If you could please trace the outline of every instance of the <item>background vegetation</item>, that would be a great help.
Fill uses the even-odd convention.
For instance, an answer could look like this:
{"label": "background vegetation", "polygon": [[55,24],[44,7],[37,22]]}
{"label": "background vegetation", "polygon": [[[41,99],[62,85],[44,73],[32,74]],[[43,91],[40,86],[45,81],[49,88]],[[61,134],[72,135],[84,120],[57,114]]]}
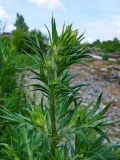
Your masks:
{"label": "background vegetation", "polygon": [[90,48],[91,47],[97,46],[99,49],[99,51],[102,51],[106,53],[119,53],[120,55],[120,40],[117,38],[115,38],[112,40],[103,41],[97,40],[90,44]]}
{"label": "background vegetation", "polygon": [[[35,40],[35,35],[37,36],[39,41],[40,41],[41,47],[41,49],[46,50],[47,50],[48,41],[48,37],[45,35],[39,30],[34,29],[30,31],[29,28],[29,27],[26,23],[23,16],[18,13],[17,12],[16,21],[14,25],[17,28],[10,33],[4,33],[4,35],[7,35],[7,39],[9,42],[9,38],[11,38],[13,42],[13,44],[16,48],[17,52],[22,53],[23,53],[23,50],[25,50],[31,54],[32,54],[30,48],[25,45],[25,42],[31,39],[34,40]],[[96,51],[105,53],[109,54],[110,53],[116,53],[120,54],[120,40],[116,37],[112,40],[101,41],[98,39],[91,43],[88,43],[88,44],[91,48],[96,46]]]}

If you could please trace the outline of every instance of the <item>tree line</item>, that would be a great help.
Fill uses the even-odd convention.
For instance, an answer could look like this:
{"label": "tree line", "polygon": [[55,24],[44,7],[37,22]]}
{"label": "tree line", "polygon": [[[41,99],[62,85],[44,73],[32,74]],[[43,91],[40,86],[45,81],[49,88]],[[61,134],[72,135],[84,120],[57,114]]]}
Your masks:
{"label": "tree line", "polygon": [[101,41],[98,39],[90,44],[88,45],[91,47],[96,47],[96,50],[101,52],[108,53],[119,53],[120,55],[120,40],[116,37],[112,40]]}
{"label": "tree line", "polygon": [[32,54],[33,53],[29,47],[27,47],[26,42],[30,40],[35,41],[37,36],[40,46],[41,50],[46,51],[48,44],[48,40],[47,36],[43,34],[40,30],[32,29],[34,30],[29,31],[29,27],[26,23],[24,17],[18,13],[17,12],[16,19],[16,20],[14,24],[15,28],[11,33],[8,33],[4,32],[4,28],[3,31],[1,34],[3,39],[7,41],[11,41],[13,46],[16,50],[16,51],[20,53],[24,53],[24,51],[26,51],[30,54]]}
{"label": "tree line", "polygon": [[[36,30],[36,29],[29,31],[29,27],[26,23],[24,18],[22,14],[17,13],[16,17],[16,21],[15,21],[14,25],[16,29],[11,32],[10,35],[11,36],[5,36],[8,35],[4,33],[5,38],[9,40],[10,39],[12,39],[13,44],[17,51],[17,52],[22,53],[25,51],[23,50],[27,50],[28,53],[32,54],[32,51],[27,47],[25,43],[30,39],[32,39],[34,41],[36,38],[37,35],[39,41],[41,45],[42,46],[40,46],[43,51],[46,51],[48,44],[48,40],[47,36],[43,34],[40,30]],[[120,40],[116,37],[112,40],[101,41],[98,39],[93,42],[88,44],[90,48],[93,47],[95,47],[95,50],[100,52],[109,53],[120,53]]]}

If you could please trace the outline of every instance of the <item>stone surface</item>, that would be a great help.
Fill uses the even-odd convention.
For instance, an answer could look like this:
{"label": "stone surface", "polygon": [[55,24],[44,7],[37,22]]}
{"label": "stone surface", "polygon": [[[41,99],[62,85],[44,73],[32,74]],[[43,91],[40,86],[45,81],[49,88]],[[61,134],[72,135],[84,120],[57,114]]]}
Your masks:
{"label": "stone surface", "polygon": [[[89,62],[88,66],[73,66],[71,70],[72,73],[77,74],[75,73],[80,73],[80,76],[71,83],[77,84],[75,83],[88,83],[89,85],[89,86],[82,88],[81,93],[83,96],[85,105],[90,99],[94,99],[96,101],[101,92],[103,92],[103,97],[102,106],[104,107],[109,101],[113,100],[113,104],[109,110],[107,115],[109,119],[111,118],[115,120],[120,120],[120,70],[114,68],[119,68],[120,66],[116,66],[116,63],[112,62],[107,62],[100,60],[102,61],[97,61]],[[120,143],[120,123],[118,123],[111,127],[111,128],[109,133],[111,137],[112,140],[118,143]]]}

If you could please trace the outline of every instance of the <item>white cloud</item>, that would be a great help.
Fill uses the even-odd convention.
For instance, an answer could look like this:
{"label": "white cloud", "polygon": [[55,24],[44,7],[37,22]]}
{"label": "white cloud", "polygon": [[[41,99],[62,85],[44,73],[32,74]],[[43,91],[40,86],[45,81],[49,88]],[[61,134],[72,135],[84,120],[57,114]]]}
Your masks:
{"label": "white cloud", "polygon": [[92,43],[94,40],[92,37],[87,37],[87,42]]}
{"label": "white cloud", "polygon": [[0,7],[0,18],[5,19],[11,18],[10,17],[1,5]]}
{"label": "white cloud", "polygon": [[94,40],[98,39],[103,40],[114,39],[112,38],[116,37],[120,38],[120,17],[116,16],[111,16],[113,17],[109,17],[100,21],[91,22],[86,24],[85,23],[86,29],[86,33],[85,31],[86,39],[89,39],[90,36],[90,39],[94,39]]}
{"label": "white cloud", "polygon": [[31,3],[36,4],[36,5],[45,7],[49,9],[60,8],[65,9],[62,3],[58,0],[27,0]]}
{"label": "white cloud", "polygon": [[16,27],[12,24],[8,24],[10,25],[6,25],[5,30],[6,32],[10,32],[16,29]]}

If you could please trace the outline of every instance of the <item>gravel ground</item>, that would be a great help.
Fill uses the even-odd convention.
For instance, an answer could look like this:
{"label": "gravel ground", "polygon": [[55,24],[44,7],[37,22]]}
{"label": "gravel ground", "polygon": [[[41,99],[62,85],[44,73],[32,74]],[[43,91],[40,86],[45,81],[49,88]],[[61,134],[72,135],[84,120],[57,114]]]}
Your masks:
{"label": "gravel ground", "polygon": [[[77,65],[73,67],[72,66],[71,72],[75,74],[80,72],[80,76],[75,79],[72,83],[74,84],[79,83],[88,83],[89,85],[89,86],[82,88],[81,93],[82,94],[84,99],[84,103],[87,103],[90,99],[94,99],[96,101],[101,92],[103,92],[103,97],[102,106],[104,107],[109,101],[113,100],[113,104],[109,110],[107,116],[108,114],[108,118],[111,118],[115,120],[120,120],[120,65],[116,65],[115,62],[109,63],[111,62],[107,62],[100,60],[99,61],[89,62],[89,65],[87,66],[83,66]],[[120,123],[117,124],[111,127],[110,131],[109,135],[110,134],[112,140],[118,143],[120,143]]]}

